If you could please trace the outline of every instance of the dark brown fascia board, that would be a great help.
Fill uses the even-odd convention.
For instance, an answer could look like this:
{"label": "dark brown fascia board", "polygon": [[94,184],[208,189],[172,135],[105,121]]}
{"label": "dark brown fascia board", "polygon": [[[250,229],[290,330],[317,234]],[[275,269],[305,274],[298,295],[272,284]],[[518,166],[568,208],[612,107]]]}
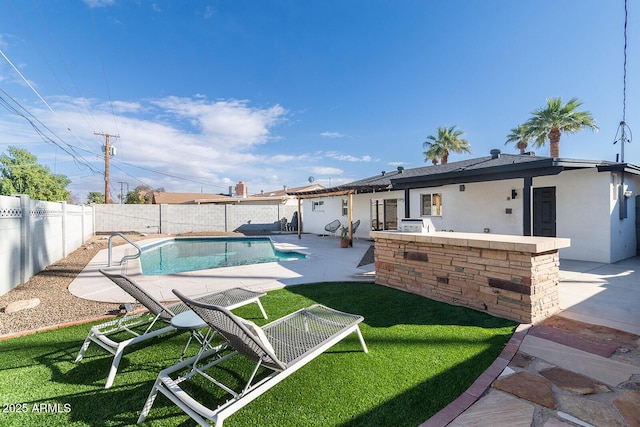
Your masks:
{"label": "dark brown fascia board", "polygon": [[458,170],[440,174],[426,175],[396,179],[392,180],[393,189],[408,189],[422,187],[429,187],[453,184],[494,181],[501,180],[521,178],[533,176],[541,176],[556,175],[565,170],[564,165],[556,159],[548,158],[533,162],[510,164],[478,169],[462,170]]}
{"label": "dark brown fascia board", "polygon": [[328,188],[306,192],[287,192],[288,195],[294,196],[300,199],[316,198],[321,197],[338,196],[350,194],[367,193],[387,191],[393,190],[390,185],[380,186],[355,186],[351,187],[347,185],[345,186]]}
{"label": "dark brown fascia board", "polygon": [[614,163],[610,164],[603,164],[597,165],[598,172],[623,172],[630,173],[636,175],[640,175],[640,167],[632,164],[624,163]]}

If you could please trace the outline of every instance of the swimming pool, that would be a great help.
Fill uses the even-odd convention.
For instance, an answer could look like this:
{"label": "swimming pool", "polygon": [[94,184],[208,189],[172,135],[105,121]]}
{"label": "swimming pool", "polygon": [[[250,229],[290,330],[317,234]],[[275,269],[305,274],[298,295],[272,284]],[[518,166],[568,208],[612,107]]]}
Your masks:
{"label": "swimming pool", "polygon": [[143,248],[140,257],[141,270],[143,275],[161,275],[225,267],[303,259],[307,256],[297,252],[282,252],[276,250],[270,238],[240,237],[225,237],[223,238],[177,238],[165,240]]}

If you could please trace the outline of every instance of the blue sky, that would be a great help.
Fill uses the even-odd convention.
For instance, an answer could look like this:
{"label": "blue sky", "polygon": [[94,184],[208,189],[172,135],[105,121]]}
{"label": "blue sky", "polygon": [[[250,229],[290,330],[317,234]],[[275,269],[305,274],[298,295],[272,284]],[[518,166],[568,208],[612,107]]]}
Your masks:
{"label": "blue sky", "polygon": [[[547,97],[578,98],[593,115],[601,131],[562,136],[560,157],[614,161],[621,144],[612,145],[623,114],[624,0],[555,0],[291,1],[6,0],[0,3],[0,98],[35,122],[39,132],[25,119],[0,107],[0,153],[13,144],[34,153],[40,163],[73,179],[69,189],[82,202],[89,191],[104,191],[103,137],[94,133],[116,134],[117,155],[110,162],[111,198],[116,198],[120,190],[143,184],[173,192],[221,193],[242,179],[251,193],[307,185],[309,176],[325,186],[334,186],[398,168],[424,167],[423,142],[441,126],[454,125],[463,130],[475,157],[487,155],[493,147],[515,155],[517,148],[503,145],[509,130],[529,118],[532,111],[545,105]],[[640,128],[639,51],[640,10],[636,2],[628,5],[626,120],[632,131]],[[625,145],[625,161],[640,164],[638,142]],[[451,154],[449,162],[468,158],[469,154]],[[539,155],[549,155],[548,146],[534,150]]]}

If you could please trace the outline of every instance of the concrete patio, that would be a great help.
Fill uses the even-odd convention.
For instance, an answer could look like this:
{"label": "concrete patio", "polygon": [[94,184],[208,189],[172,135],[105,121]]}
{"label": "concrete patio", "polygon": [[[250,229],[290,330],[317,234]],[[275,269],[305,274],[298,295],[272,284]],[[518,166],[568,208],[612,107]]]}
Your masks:
{"label": "concrete patio", "polygon": [[[294,250],[308,254],[306,259],[276,263],[277,262],[196,271],[162,276],[145,276],[141,273],[138,260],[130,260],[121,266],[117,263],[125,254],[131,253],[134,248],[130,245],[114,246],[112,259],[116,261],[111,269],[127,274],[159,300],[164,301],[172,301],[177,300],[171,289],[177,289],[189,296],[196,296],[233,287],[244,287],[248,289],[266,291],[296,284],[338,281],[375,281],[375,276],[373,263],[357,267],[373,242],[361,239],[354,240],[352,248],[340,248],[338,238],[326,236],[302,235],[300,239],[294,233],[270,236],[276,248],[286,251]],[[108,268],[108,252],[104,249],[93,259],[69,286],[69,290],[73,295],[86,299],[105,302],[133,302],[131,297],[99,273],[99,269]],[[151,239],[138,242],[142,247],[155,243],[159,239]]]}

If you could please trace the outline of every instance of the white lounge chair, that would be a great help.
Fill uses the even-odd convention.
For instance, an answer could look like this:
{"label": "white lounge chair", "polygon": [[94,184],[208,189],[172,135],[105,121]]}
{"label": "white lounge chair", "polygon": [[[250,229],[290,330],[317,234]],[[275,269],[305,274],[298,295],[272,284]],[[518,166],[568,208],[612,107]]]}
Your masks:
{"label": "white lounge chair", "polygon": [[[120,287],[146,308],[149,312],[133,313],[128,310],[124,316],[115,319],[92,327],[74,362],[79,362],[92,342],[114,355],[109,374],[104,388],[110,388],[114,381],[120,361],[126,348],[132,345],[177,330],[170,322],[174,316],[189,309],[184,303],[176,303],[169,305],[163,305],[128,277],[124,275],[110,273],[104,270],[99,271]],[[268,318],[259,298],[267,294],[239,288],[234,288],[196,298],[200,301],[223,306],[230,310],[251,303],[257,303],[264,317]],[[191,332],[201,344],[205,340],[196,329]],[[126,333],[127,338],[123,340],[116,339],[114,335],[122,332]],[[155,326],[158,322],[162,326]]]}
{"label": "white lounge chair", "polygon": [[[368,351],[358,325],[363,320],[362,316],[341,312],[318,304],[295,312],[261,327],[236,316],[225,308],[192,300],[174,290],[175,294],[225,340],[232,351],[223,355],[218,349],[210,349],[161,371],[156,380],[137,422],[142,423],[149,414],[158,392],[163,394],[178,406],[201,426],[210,426],[210,420],[218,427],[222,427],[224,420],[255,399],[353,332],[357,333],[364,352]],[[257,363],[242,390],[234,390],[213,377],[214,374],[206,371],[236,355],[241,355]],[[232,396],[213,410],[199,402],[185,391],[180,384],[198,373]],[[271,371],[264,377],[254,380],[261,365]]]}

